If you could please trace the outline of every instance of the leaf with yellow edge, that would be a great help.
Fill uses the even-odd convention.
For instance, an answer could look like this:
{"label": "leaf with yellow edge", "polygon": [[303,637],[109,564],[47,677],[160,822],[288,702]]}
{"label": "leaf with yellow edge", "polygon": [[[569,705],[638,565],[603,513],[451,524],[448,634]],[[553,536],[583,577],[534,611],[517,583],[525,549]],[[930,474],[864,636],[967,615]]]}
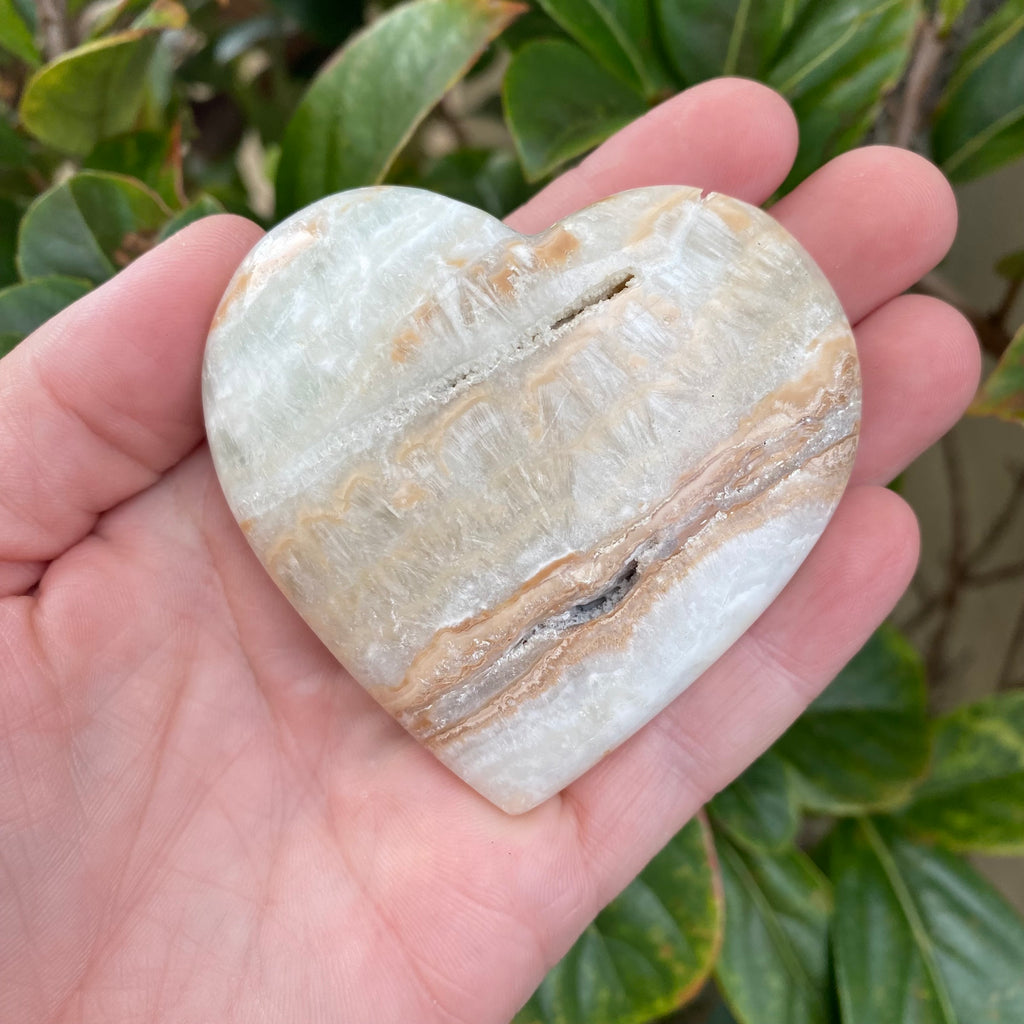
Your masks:
{"label": "leaf with yellow edge", "polygon": [[718,953],[723,927],[721,884],[709,829],[702,816],[686,825],[615,900],[603,910],[561,961],[552,969],[513,1024],[642,1024],[671,1011],[689,1000],[707,979]]}
{"label": "leaf with yellow edge", "polygon": [[1015,336],[992,372],[984,382],[977,396],[968,411],[974,415],[995,417],[1011,422],[1024,423],[1024,326]]}

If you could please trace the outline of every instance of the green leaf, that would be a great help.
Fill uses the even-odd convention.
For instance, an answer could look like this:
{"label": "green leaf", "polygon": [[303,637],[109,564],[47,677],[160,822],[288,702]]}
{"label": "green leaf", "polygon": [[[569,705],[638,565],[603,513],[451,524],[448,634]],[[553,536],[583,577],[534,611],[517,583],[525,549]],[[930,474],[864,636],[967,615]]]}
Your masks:
{"label": "green leaf", "polygon": [[0,0],[0,47],[31,66],[37,66],[42,60],[31,29],[26,23],[13,0]]}
{"label": "green leaf", "polygon": [[917,845],[900,836],[888,823],[866,819],[841,822],[830,840],[831,870],[836,896],[836,925],[833,939],[837,985],[844,1024],[877,1024],[890,1021],[910,1024],[1017,1024],[1024,1001],[1024,923],[993,889],[962,860],[952,854]]}
{"label": "green leaf", "polygon": [[795,165],[782,189],[789,189],[830,158],[858,143],[873,123],[885,94],[898,82],[908,62],[921,9],[920,0],[836,0],[831,3],[809,3],[779,50],[779,58],[766,80],[790,100],[800,125],[800,144]]}
{"label": "green leaf", "polygon": [[987,173],[1006,163],[1024,155],[1024,0],[1007,0],[972,36],[963,52],[939,106],[932,133],[933,157],[952,181],[964,181]]}
{"label": "green leaf", "polygon": [[686,84],[692,84],[723,74],[737,74],[761,78],[767,72],[783,38],[808,0],[789,0],[767,3],[759,0],[655,0],[663,42],[675,69]]}
{"label": "green leaf", "polygon": [[187,226],[205,217],[225,212],[223,204],[216,198],[208,194],[203,194],[188,206],[170,218],[163,226],[157,234],[156,243],[162,242]]}
{"label": "green leaf", "polygon": [[576,45],[558,40],[540,40],[525,45],[513,56],[505,77],[503,95],[507,122],[528,180],[535,181],[597,145],[647,109],[643,98],[605,71]]}
{"label": "green leaf", "polygon": [[415,0],[394,9],[351,40],[337,56],[323,68],[300,103],[285,132],[277,178],[277,211],[279,217],[332,192],[380,182],[418,124],[456,81],[464,75],[483,49],[524,8],[505,0]]}
{"label": "green leaf", "polygon": [[735,846],[719,835],[716,845],[720,861],[725,899],[725,938],[714,974],[720,989],[738,1020],[746,1024],[825,1024],[829,1019],[828,935],[831,897],[829,882],[807,856],[793,847],[776,854],[757,853]]}
{"label": "green leaf", "polygon": [[963,13],[967,6],[967,0],[939,0],[938,4],[939,26],[940,35],[946,35]]}
{"label": "green leaf", "polygon": [[13,337],[18,340],[24,338],[54,315],[89,291],[91,287],[90,282],[61,276],[50,276],[11,286],[0,291],[0,335]]}
{"label": "green leaf", "polygon": [[976,415],[989,415],[1011,422],[1024,423],[1024,325],[1018,331],[995,367],[983,384],[968,412]]}
{"label": "green leaf", "polygon": [[41,141],[61,151],[82,156],[90,152],[99,140],[131,131],[142,108],[146,85],[146,71],[157,45],[158,35],[149,32],[129,31],[80,46],[40,69],[27,83],[20,104],[20,116],[24,128]]}
{"label": "green leaf", "polygon": [[756,761],[728,787],[715,796],[708,806],[708,810],[716,827],[725,830],[731,839],[755,850],[777,852],[793,843],[799,823],[798,807],[785,763],[772,749]]}
{"label": "green leaf", "polygon": [[653,47],[650,12],[647,3],[634,0],[539,0],[541,6],[560,25],[605,69],[629,86],[651,98],[668,85],[665,71]]}
{"label": "green leaf", "polygon": [[722,922],[716,873],[711,856],[710,831],[699,817],[682,829],[627,888],[601,912],[565,957],[551,970],[535,994],[515,1019],[515,1024],[640,1024],[680,1006],[701,986],[711,970],[720,939]]}
{"label": "green leaf", "polygon": [[799,802],[811,810],[837,814],[892,807],[903,801],[927,770],[929,747],[924,670],[919,656],[896,630],[883,626],[772,749],[794,769]]}
{"label": "green leaf", "polygon": [[489,212],[501,219],[528,199],[532,190],[523,177],[518,161],[510,153],[480,149],[458,149],[441,158],[428,171],[414,182],[418,186],[450,197]]}
{"label": "green leaf", "polygon": [[954,849],[994,853],[1024,853],[1024,691],[1000,695],[965,706],[939,719],[935,726],[935,747],[932,772],[915,793],[912,803],[900,813],[900,822],[918,834]]}
{"label": "green leaf", "polygon": [[22,221],[19,237],[18,264],[22,277],[27,279],[57,275],[100,283],[113,275],[136,255],[150,246],[156,231],[168,216],[168,211],[157,195],[135,179],[105,172],[83,171],[49,190],[32,203]]}

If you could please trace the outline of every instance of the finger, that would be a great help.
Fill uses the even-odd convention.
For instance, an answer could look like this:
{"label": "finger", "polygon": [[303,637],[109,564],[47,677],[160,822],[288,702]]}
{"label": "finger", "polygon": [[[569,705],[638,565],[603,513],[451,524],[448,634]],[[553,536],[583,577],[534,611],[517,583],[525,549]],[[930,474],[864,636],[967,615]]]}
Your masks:
{"label": "finger", "polygon": [[726,193],[756,204],[763,202],[786,177],[795,156],[798,140],[796,121],[791,109],[781,96],[769,88],[747,80],[725,78],[697,85],[670,99],[618,132],[575,168],[568,171],[508,218],[509,225],[524,232],[537,232],[582,207],[624,189],[667,184],[693,185]]}
{"label": "finger", "polygon": [[745,768],[785,730],[863,644],[907,586],[917,561],[918,537],[914,515],[897,495],[878,487],[857,487],[848,492],[827,531],[789,585],[749,631],[676,702],[563,794],[567,843],[578,846],[601,882],[603,900],[616,893],[697,809]]}
{"label": "finger", "polygon": [[974,396],[981,371],[980,348],[970,323],[955,308],[930,297],[907,294],[892,300],[860,322],[855,332],[863,377],[863,427],[853,475],[854,482],[886,483],[903,470],[909,462],[945,433],[956,421]]}
{"label": "finger", "polygon": [[206,219],[178,234],[137,261],[112,280],[55,317],[0,362],[0,530],[0,584],[30,586],[39,563],[53,559],[90,531],[97,515],[151,484],[159,474],[182,458],[201,439],[200,368],[205,337],[216,306],[238,262],[259,236],[259,228],[244,219],[224,216]]}
{"label": "finger", "polygon": [[956,229],[956,206],[951,188],[941,172],[925,159],[903,149],[877,146],[850,151],[826,164],[772,208],[771,212],[809,251],[835,287],[852,324],[910,286],[940,261],[951,245]]}

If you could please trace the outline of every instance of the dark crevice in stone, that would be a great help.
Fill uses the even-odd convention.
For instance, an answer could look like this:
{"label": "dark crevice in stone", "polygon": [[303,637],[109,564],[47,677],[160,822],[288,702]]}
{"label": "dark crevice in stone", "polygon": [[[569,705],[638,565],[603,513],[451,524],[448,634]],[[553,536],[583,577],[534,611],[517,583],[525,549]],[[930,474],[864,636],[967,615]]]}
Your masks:
{"label": "dark crevice in stone", "polygon": [[634,282],[636,276],[631,272],[626,272],[625,274],[612,280],[602,291],[575,306],[550,325],[550,330],[555,331],[567,325],[598,304],[608,300],[621,292]]}
{"label": "dark crevice in stone", "polygon": [[573,624],[577,625],[601,617],[609,612],[619,604],[638,581],[640,573],[636,559],[632,559],[601,593],[590,599],[572,606],[564,614],[572,617]]}
{"label": "dark crevice in stone", "polygon": [[564,632],[607,615],[619,605],[640,580],[642,573],[637,558],[632,558],[618,574],[597,594],[573,605],[533,625],[516,643],[509,653],[518,651],[539,636]]}

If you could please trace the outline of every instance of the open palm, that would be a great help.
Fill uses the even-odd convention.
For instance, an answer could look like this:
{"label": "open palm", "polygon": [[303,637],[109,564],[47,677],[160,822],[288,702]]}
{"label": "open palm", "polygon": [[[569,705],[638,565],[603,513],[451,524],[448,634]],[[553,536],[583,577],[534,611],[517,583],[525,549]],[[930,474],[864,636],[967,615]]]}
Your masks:
{"label": "open palm", "polygon": [[[564,793],[521,818],[507,818],[460,782],[393,724],[332,659],[263,573],[226,509],[202,437],[198,373],[207,325],[226,282],[259,231],[236,217],[211,218],[179,234],[45,326],[0,363],[0,1020],[95,1021],[501,1022],[508,1019],[591,918],[708,797],[738,774],[792,721],[866,638],[906,585],[917,555],[914,518],[897,496],[879,487],[955,420],[976,383],[977,355],[970,329],[956,312],[930,298],[897,295],[942,257],[952,238],[956,216],[949,188],[930,164],[903,151],[874,147],[838,157],[775,207],[774,212],[821,263],[857,327],[865,389],[863,436],[853,483],[827,533],[785,592],[736,646],[668,710]],[[797,146],[793,117],[779,96],[750,82],[723,79],[688,91],[626,129],[511,219],[529,232],[611,192],[642,185],[684,182],[762,203],[783,180]]]}

